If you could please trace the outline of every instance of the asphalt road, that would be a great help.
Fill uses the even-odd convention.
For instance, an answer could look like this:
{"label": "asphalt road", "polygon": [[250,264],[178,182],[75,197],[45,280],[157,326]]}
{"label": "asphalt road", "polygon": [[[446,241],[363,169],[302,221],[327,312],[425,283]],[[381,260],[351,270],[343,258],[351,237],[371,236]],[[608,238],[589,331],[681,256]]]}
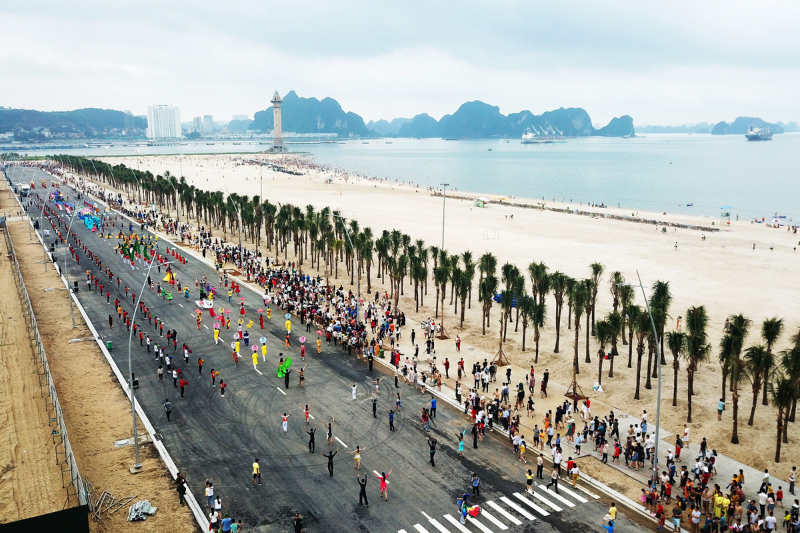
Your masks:
{"label": "asphalt road", "polygon": [[[463,532],[599,531],[610,501],[601,495],[562,486],[560,499],[535,484],[535,496],[525,493],[525,467],[535,468],[535,454],[528,451],[529,465],[518,462],[506,438],[491,435],[474,450],[468,434],[464,458],[458,458],[455,433],[470,426],[463,414],[441,402],[431,432],[439,441],[435,468],[430,465],[426,436],[419,419],[420,410],[431,398],[400,383],[403,409],[395,418],[396,431],[389,432],[387,408],[393,407],[394,378],[376,365],[374,372],[337,347],[323,345],[322,355],[316,354],[316,334],[292,318],[292,348],[284,349],[284,318],[276,309],[261,331],[256,310],[264,305],[260,295],[242,287],[248,320],[254,320],[250,341],[266,336],[269,356],[254,371],[249,348],[242,346],[242,361],[235,366],[229,348],[235,328],[222,331],[220,345],[213,343],[213,320],[205,313],[200,331],[196,328],[194,279],[206,274],[213,285],[219,277],[212,267],[190,256],[186,265],[172,265],[179,279],[190,285],[191,299],[176,295],[171,306],[146,289],[143,300],[165,324],[165,328],[178,331],[178,353],[171,350],[189,382],[184,401],[168,376],[161,384],[157,378],[158,361],[135,338],[131,349],[133,369],[141,384],[136,395],[180,470],[185,472],[198,501],[204,503],[203,482],[210,479],[231,516],[244,521],[251,531],[290,531],[293,512],[302,514],[307,531]],[[125,298],[125,284],[138,294],[147,275],[140,264],[133,272],[114,249],[119,240],[102,238],[88,231],[77,215],[71,229],[122,281],[121,290],[81,251],[80,266],[68,257],[69,281],[78,280],[78,297],[100,335],[113,343],[112,356],[125,374],[128,367],[128,332],[112,308],[115,297],[120,296],[126,311],[133,312],[131,297]],[[469,489],[473,472],[481,477],[481,495],[476,501],[485,513],[461,527],[455,498]],[[301,366],[298,336],[307,335],[306,386],[300,389],[296,372],[292,373],[288,390],[276,375],[279,353],[292,357],[294,370]],[[311,427],[317,427],[316,452],[340,449],[334,460],[334,477],[328,475],[327,460],[318,453],[310,455],[301,404],[311,403]],[[362,471],[368,474],[369,507],[358,505],[359,488],[351,454],[357,444],[363,448]],[[32,194],[41,194],[39,180],[52,178],[39,170],[10,167],[7,172],[13,183],[37,182]],[[87,267],[111,288],[111,301],[85,287]],[[373,471],[390,471],[389,502],[382,501]],[[251,462],[259,457],[264,485],[251,488]],[[373,378],[382,377],[377,419],[372,417]],[[616,523],[617,532],[642,531],[642,526],[623,516]],[[238,318],[238,302],[217,297],[214,305],[231,309],[232,325]],[[210,383],[212,366],[228,384],[225,397]],[[335,417],[334,446],[326,445],[324,423]],[[135,319],[158,342],[165,342],[140,315]],[[180,347],[185,341],[194,352],[186,369]],[[168,423],[161,404],[168,397],[175,409]],[[288,433],[281,430],[281,413],[290,412]],[[73,203],[77,194],[64,185],[60,190]],[[57,246],[55,256],[63,266],[64,246]],[[206,359],[202,375],[198,375],[197,357]],[[150,275],[155,281],[165,276],[154,267]],[[357,401],[351,399],[351,385],[358,385]],[[108,314],[114,314],[114,329],[108,327]],[[61,214],[64,234],[69,220]],[[118,219],[113,234],[122,229]],[[39,208],[31,208],[34,219]]]}

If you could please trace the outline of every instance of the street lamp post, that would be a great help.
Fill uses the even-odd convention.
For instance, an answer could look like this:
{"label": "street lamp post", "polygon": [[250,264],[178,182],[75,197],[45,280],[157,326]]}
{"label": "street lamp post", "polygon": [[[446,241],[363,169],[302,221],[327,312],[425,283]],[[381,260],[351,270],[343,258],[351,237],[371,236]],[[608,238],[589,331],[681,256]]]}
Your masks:
{"label": "street lamp post", "polygon": [[445,224],[445,213],[446,193],[446,189],[449,185],[449,183],[442,183],[443,197],[443,204],[442,227],[442,240],[441,249],[444,250],[444,246]]}
{"label": "street lamp post", "polygon": [[[661,364],[657,361],[657,380],[658,384],[656,414],[656,420],[654,438],[654,453],[652,475],[652,483],[655,485],[658,479],[659,437],[662,384],[662,377]],[[660,342],[654,319],[651,311],[648,298],[641,280],[640,274],[637,269],[638,284],[630,284],[624,283],[618,285],[623,286],[639,287],[641,289],[653,331],[656,347],[656,354],[660,353]]]}

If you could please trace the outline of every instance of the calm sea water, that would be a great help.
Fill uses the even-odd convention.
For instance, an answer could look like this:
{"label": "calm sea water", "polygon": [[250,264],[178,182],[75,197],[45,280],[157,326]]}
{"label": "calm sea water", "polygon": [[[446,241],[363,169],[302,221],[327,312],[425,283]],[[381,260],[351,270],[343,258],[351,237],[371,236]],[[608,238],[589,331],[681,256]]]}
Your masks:
{"label": "calm sea water", "polygon": [[[721,136],[664,134],[629,139],[607,138],[569,139],[566,144],[543,145],[523,145],[517,140],[492,140],[458,141],[401,139],[353,141],[343,143],[290,145],[290,150],[310,152],[317,162],[362,174],[432,186],[445,182],[450,184],[449,189],[499,195],[586,203],[591,202],[660,212],[665,211],[718,217],[721,206],[731,206],[733,214],[745,218],[779,215],[800,220],[800,134],[776,135],[771,142],[748,142],[741,135]],[[264,150],[264,145],[244,142],[236,145],[227,141],[210,144],[202,142],[176,146],[148,147],[118,144],[106,149],[58,150],[89,155],[135,155],[137,148],[141,154],[247,152]]]}

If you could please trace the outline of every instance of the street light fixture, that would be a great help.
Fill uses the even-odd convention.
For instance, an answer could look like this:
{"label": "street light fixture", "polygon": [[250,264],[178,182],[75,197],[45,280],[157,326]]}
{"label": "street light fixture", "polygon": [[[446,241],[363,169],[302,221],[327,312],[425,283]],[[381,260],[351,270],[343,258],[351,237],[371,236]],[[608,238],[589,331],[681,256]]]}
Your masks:
{"label": "street light fixture", "polygon": [[[662,384],[662,377],[661,364],[657,360],[657,375],[658,385],[656,415],[656,421],[654,439],[654,456],[652,474],[652,483],[655,485],[658,479],[659,437],[660,419]],[[650,320],[653,331],[656,347],[656,354],[660,353],[660,345],[659,338],[654,319],[649,304],[649,302],[637,268],[636,272],[639,283],[637,284],[622,283],[617,286],[639,287],[643,295],[646,307]]]}

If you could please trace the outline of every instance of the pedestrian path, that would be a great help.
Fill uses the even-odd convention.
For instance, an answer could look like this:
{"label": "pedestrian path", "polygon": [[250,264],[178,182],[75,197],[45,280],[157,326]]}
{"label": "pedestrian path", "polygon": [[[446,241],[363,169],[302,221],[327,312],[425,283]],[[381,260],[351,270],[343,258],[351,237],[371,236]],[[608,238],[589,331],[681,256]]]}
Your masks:
{"label": "pedestrian path", "polygon": [[580,488],[576,488],[566,482],[559,482],[557,493],[555,488],[548,489],[544,483],[535,483],[531,489],[519,491],[509,495],[501,495],[494,500],[474,502],[482,508],[478,518],[468,517],[463,525],[457,512],[445,514],[440,518],[423,512],[424,521],[415,524],[410,528],[398,530],[398,533],[499,533],[514,527],[523,525],[579,505],[586,504],[600,497]]}

